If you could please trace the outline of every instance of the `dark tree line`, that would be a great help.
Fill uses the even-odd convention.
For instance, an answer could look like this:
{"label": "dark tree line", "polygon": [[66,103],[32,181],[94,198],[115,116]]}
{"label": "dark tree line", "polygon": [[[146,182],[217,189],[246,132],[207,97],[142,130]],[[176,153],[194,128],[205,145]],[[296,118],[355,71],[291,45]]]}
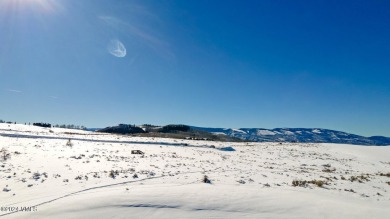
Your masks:
{"label": "dark tree line", "polygon": [[161,132],[172,132],[179,131],[186,132],[190,130],[190,127],[186,125],[167,125],[163,127],[162,126]]}
{"label": "dark tree line", "polygon": [[135,125],[127,124],[119,124],[119,127],[123,128],[127,128],[138,127],[134,124]]}
{"label": "dark tree line", "polygon": [[[59,125],[53,125],[53,126],[49,123],[45,123],[39,122],[41,123],[33,123],[34,126],[44,127],[51,128],[51,127],[60,128],[75,129],[86,130],[87,128],[85,126],[81,125],[72,125],[74,124],[66,125],[65,124]],[[0,118],[0,123],[15,124],[17,123],[15,122],[11,122],[9,121],[7,122],[1,119]],[[26,125],[28,124],[27,123],[23,123]],[[29,123],[28,123],[29,126],[31,124]]]}
{"label": "dark tree line", "polygon": [[87,128],[85,126],[81,125],[82,126],[78,125],[72,125],[74,124],[66,125],[65,124],[59,125],[57,124],[52,127],[58,128],[62,128],[73,129],[86,130]]}
{"label": "dark tree line", "polygon": [[50,128],[53,126],[49,123],[33,123],[34,126],[45,127]]}
{"label": "dark tree line", "polygon": [[7,122],[3,120],[0,120],[0,123],[15,124],[17,123],[15,122],[7,121],[9,122]]}
{"label": "dark tree line", "polygon": [[120,124],[117,126],[104,128],[104,129],[99,130],[99,132],[111,133],[126,134],[130,134],[145,133],[145,132],[142,128],[138,127],[135,125],[124,124]]}
{"label": "dark tree line", "polygon": [[146,127],[158,127],[158,126],[150,124],[144,124],[141,126]]}

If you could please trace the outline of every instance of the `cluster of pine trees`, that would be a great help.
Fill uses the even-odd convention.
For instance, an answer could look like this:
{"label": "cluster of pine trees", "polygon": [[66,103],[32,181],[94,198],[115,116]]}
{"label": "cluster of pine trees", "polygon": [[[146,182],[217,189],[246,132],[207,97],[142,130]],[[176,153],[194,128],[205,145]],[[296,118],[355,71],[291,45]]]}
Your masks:
{"label": "cluster of pine trees", "polygon": [[45,127],[50,128],[53,126],[49,123],[33,123],[34,126]]}
{"label": "cluster of pine trees", "polygon": [[126,134],[130,134],[145,133],[145,131],[141,128],[135,125],[127,124],[120,124],[117,126],[109,127],[99,130],[99,132],[111,133]]}
{"label": "cluster of pine trees", "polygon": [[190,127],[186,125],[167,125],[162,127],[161,132],[170,132],[181,131],[186,132],[190,130]]}
{"label": "cluster of pine trees", "polygon": [[0,123],[14,124],[16,124],[16,122],[12,122],[10,121],[6,122],[6,121],[0,119]]}
{"label": "cluster of pine trees", "polygon": [[[76,125],[72,124],[68,125],[64,124],[61,125],[57,124],[52,126],[50,123],[46,123],[40,122],[38,123],[33,123],[34,126],[45,127],[49,128],[53,127],[60,128],[75,129],[84,130],[88,129],[85,126],[81,125]],[[16,124],[16,122],[7,122],[4,120],[0,119],[0,123]],[[23,123],[26,125],[28,124],[27,123]],[[29,123],[28,123],[29,126],[31,124]]]}
{"label": "cluster of pine trees", "polygon": [[81,125],[82,126],[78,125],[72,125],[74,124],[67,125],[63,124],[61,125],[57,124],[52,127],[61,128],[73,129],[86,130],[87,128],[85,126]]}

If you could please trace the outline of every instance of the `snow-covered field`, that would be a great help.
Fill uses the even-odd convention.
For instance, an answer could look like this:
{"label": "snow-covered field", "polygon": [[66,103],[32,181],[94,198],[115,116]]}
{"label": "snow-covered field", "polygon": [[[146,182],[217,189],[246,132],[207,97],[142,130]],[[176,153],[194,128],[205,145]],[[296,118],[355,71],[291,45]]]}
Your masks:
{"label": "snow-covered field", "polygon": [[[357,146],[349,145],[296,143],[235,143],[131,137],[55,128],[50,129],[23,125],[0,124],[0,147],[9,151],[10,157],[4,161],[0,160],[0,217],[9,218],[388,218],[390,214],[390,147]],[[131,154],[131,150],[142,150],[145,155]],[[211,183],[204,183],[203,179],[206,174]],[[66,146],[70,138],[73,146]],[[234,150],[222,150],[231,146]]]}

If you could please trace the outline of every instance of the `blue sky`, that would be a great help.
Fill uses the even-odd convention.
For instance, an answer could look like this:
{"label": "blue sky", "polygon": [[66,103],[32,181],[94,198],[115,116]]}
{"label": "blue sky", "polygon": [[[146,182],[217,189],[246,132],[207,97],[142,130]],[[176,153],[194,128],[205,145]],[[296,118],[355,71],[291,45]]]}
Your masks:
{"label": "blue sky", "polygon": [[203,0],[189,1],[73,0],[1,0],[0,8],[0,119],[22,122],[47,122],[85,125],[89,127],[103,127],[120,123],[141,124],[145,123],[160,124],[180,123],[208,127],[311,127],[335,129],[363,135],[381,135],[390,136],[390,22],[390,1],[274,1],[209,1]]}

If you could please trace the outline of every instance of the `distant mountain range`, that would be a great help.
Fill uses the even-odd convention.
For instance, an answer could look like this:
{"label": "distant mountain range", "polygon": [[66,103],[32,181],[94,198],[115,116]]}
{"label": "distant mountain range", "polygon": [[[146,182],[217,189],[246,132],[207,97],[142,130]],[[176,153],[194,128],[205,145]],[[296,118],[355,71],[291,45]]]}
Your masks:
{"label": "distant mountain range", "polygon": [[[189,126],[191,130],[198,131],[207,132],[217,136],[226,136],[227,138],[232,137],[230,140],[235,139],[239,140],[240,139],[248,141],[261,142],[292,142],[315,143],[336,143],[345,144],[381,146],[390,146],[390,137],[378,136],[366,137],[344,132],[326,129],[316,128],[277,128],[273,129],[255,128],[241,128],[237,129],[231,128],[212,128]],[[118,126],[116,126],[103,129],[96,128],[86,129],[90,131],[97,131],[99,130],[104,132],[105,129],[112,129]],[[212,139],[207,133],[202,134],[197,132],[198,137]],[[147,131],[144,126],[138,126],[136,127]],[[152,127],[162,128],[162,126],[154,126]],[[111,133],[113,131],[106,131]]]}
{"label": "distant mountain range", "polygon": [[262,142],[296,142],[319,143],[337,143],[361,145],[372,145],[383,146],[390,145],[390,138],[388,137],[378,136],[366,137],[344,132],[326,129],[316,128],[277,128],[273,129],[253,128],[241,128],[237,129],[227,128],[212,128],[196,127],[192,126],[191,129],[206,131],[218,135],[225,135],[251,141]]}
{"label": "distant mountain range", "polygon": [[101,129],[88,129],[86,130],[107,133],[111,133],[129,135],[133,135],[141,137],[156,137],[171,138],[180,139],[203,140],[219,141],[230,142],[240,142],[244,141],[243,139],[232,137],[228,135],[219,135],[205,131],[197,129],[192,129],[189,125],[176,124],[172,124],[164,126],[157,126],[149,124],[142,125],[120,124],[116,126],[111,126]]}

